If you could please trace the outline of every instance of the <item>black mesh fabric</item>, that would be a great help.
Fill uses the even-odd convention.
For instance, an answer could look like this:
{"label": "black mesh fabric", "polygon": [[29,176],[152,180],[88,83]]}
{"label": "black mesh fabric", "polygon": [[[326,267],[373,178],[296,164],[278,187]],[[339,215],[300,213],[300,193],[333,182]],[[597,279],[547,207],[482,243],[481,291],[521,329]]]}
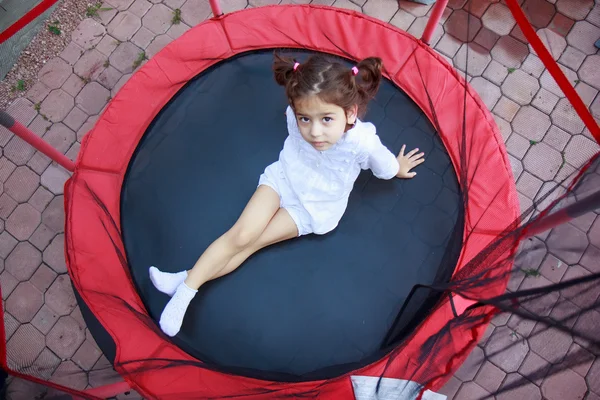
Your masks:
{"label": "black mesh fabric", "polygon": [[[417,283],[436,284],[446,283],[455,266],[463,228],[461,196],[448,154],[422,111],[401,91],[386,80],[364,119],[377,125],[382,142],[396,154],[404,143],[410,149],[417,147],[427,154],[427,162],[416,169],[419,179],[386,181],[375,178],[370,171],[363,171],[354,187],[346,213],[335,231],[323,236],[305,236],[263,249],[232,274],[204,285],[186,313],[182,332],[175,338],[178,345],[200,359],[227,368],[261,371],[261,375],[277,379],[316,379],[335,376],[381,357],[382,343],[412,287]],[[122,193],[122,223],[124,240],[134,280],[152,316],[158,319],[169,297],[157,291],[148,278],[149,265],[174,273],[193,264],[205,248],[234,223],[255,189],[263,169],[277,159],[287,134],[283,91],[273,80],[271,69],[273,51],[249,53],[219,64],[186,85],[153,121],[132,160]],[[420,322],[427,314],[414,301],[397,329]],[[302,60],[305,54],[291,54]]]}

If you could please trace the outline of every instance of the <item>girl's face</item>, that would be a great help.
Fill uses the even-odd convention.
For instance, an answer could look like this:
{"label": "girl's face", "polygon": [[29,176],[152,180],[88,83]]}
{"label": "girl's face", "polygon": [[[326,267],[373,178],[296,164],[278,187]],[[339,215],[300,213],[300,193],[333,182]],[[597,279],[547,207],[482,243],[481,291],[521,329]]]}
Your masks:
{"label": "girl's face", "polygon": [[347,112],[342,108],[334,104],[323,102],[317,95],[311,95],[294,101],[295,109],[295,113],[300,132],[303,138],[317,150],[322,151],[329,149],[342,137],[347,129],[348,125],[352,125],[356,122],[357,106]]}

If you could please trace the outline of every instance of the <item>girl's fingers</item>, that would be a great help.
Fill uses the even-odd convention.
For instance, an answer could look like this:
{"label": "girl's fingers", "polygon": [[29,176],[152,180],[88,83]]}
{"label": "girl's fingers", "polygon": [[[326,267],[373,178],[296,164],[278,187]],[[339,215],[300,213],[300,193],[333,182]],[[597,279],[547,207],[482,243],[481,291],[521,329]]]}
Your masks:
{"label": "girl's fingers", "polygon": [[406,147],[406,145],[404,145],[401,147],[400,154],[398,155],[403,156],[404,156],[404,152]]}

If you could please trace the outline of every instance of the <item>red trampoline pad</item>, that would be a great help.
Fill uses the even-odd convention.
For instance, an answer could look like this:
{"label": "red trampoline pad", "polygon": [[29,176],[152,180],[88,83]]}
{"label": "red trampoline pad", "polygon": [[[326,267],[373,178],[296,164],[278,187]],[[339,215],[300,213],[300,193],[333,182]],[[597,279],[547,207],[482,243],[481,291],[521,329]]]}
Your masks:
{"label": "red trampoline pad", "polygon": [[[469,195],[466,203],[464,244],[455,275],[495,237],[489,232],[500,232],[517,217],[519,210],[511,168],[500,133],[490,113],[476,93],[444,59],[412,36],[383,22],[355,12],[320,6],[270,6],[240,11],[201,23],[167,46],[137,71],[114,98],[83,141],[76,170],[65,189],[66,224],[65,233],[67,264],[76,289],[116,344],[115,367],[135,389],[147,398],[168,398],[178,392],[177,398],[206,398],[244,395],[245,399],[277,398],[316,391],[325,398],[352,398],[351,375],[382,376],[424,382],[425,376],[439,375],[430,388],[434,390],[441,387],[467,356],[469,350],[483,334],[484,326],[474,332],[458,329],[451,333],[452,342],[443,347],[443,351],[456,355],[450,365],[435,362],[436,355],[428,355],[427,368],[420,368],[423,344],[455,316],[447,297],[404,342],[382,359],[358,370],[330,380],[295,383],[272,382],[224,373],[210,369],[172,344],[150,320],[130,278],[120,233],[120,199],[122,183],[131,157],[148,126],[161,109],[183,85],[202,71],[224,59],[252,50],[274,48],[294,48],[320,51],[356,60],[375,55],[383,59],[386,77],[411,97],[438,129],[458,176],[463,173],[469,183]],[[505,278],[481,289],[485,297],[502,294],[506,286]],[[461,154],[468,154],[469,159],[483,162],[461,162]],[[486,231],[470,230],[475,222]],[[463,142],[463,119],[467,125]]]}

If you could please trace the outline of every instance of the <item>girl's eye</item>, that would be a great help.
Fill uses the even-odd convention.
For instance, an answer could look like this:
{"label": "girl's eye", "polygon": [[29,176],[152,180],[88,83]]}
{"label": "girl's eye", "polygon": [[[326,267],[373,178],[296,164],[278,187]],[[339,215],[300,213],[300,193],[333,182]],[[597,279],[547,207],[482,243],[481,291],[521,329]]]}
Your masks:
{"label": "girl's eye", "polygon": [[324,122],[328,123],[332,121],[332,118],[330,117],[324,117],[323,120]]}
{"label": "girl's eye", "polygon": [[308,122],[308,118],[306,117],[301,117],[299,118],[301,122],[306,123]]}

